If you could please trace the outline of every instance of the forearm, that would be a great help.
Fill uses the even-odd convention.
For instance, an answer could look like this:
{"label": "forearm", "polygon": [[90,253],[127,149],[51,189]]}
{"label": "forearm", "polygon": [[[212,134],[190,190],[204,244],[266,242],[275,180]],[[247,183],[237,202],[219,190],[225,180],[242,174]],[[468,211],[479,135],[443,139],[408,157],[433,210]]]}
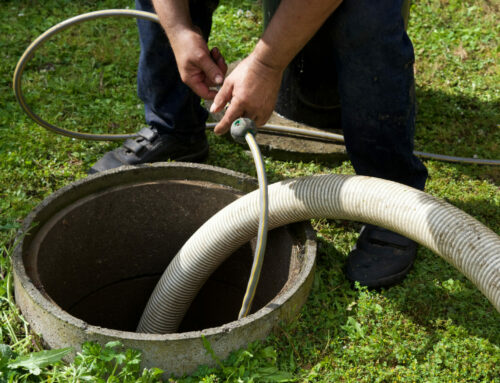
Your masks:
{"label": "forearm", "polygon": [[175,39],[175,36],[180,32],[193,29],[189,8],[189,0],[152,0],[156,12],[162,26],[170,40]]}
{"label": "forearm", "polygon": [[266,65],[278,70],[283,70],[295,56],[312,37],[326,20],[335,10],[343,0],[283,0],[270,22],[263,35],[256,46],[253,53],[257,60]]}

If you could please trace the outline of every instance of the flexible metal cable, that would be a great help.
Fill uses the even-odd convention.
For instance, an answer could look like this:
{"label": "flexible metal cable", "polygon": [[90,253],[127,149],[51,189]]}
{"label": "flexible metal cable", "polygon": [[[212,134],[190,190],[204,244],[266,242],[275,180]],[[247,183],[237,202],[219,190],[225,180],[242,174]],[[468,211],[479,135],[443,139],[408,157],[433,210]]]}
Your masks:
{"label": "flexible metal cable", "polygon": [[[34,53],[44,42],[57,33],[64,30],[73,25],[94,19],[117,16],[137,18],[159,23],[159,20],[156,14],[148,12],[126,9],[113,9],[91,12],[76,16],[66,20],[52,27],[42,34],[30,44],[23,54],[18,62],[14,72],[13,83],[13,88],[17,99],[23,110],[39,125],[56,133],[70,137],[79,139],[94,140],[120,140],[130,138],[137,137],[137,134],[102,134],[84,133],[72,131],[58,127],[46,121],[36,114],[27,104],[22,91],[22,75],[27,63],[32,57]],[[263,131],[296,135],[313,138],[344,142],[344,136],[328,132],[286,126],[274,125],[266,125],[259,128]],[[414,154],[423,158],[452,162],[499,166],[500,160],[491,159],[471,158],[451,156],[431,153],[421,152],[416,151]],[[213,127],[217,124],[209,123],[206,127]]]}
{"label": "flexible metal cable", "polygon": [[22,55],[17,64],[14,72],[13,83],[13,89],[16,97],[23,110],[38,124],[47,129],[59,134],[78,139],[95,140],[120,140],[134,137],[138,134],[102,134],[84,133],[72,131],[58,127],[46,121],[36,114],[27,104],[22,91],[22,75],[27,63],[33,56],[36,50],[53,35],[66,29],[71,26],[87,21],[101,18],[117,16],[138,18],[155,22],[159,22],[157,15],[153,13],[141,11],[124,9],[114,9],[110,10],[104,10],[87,13],[66,20],[52,27],[43,33],[31,43]]}
{"label": "flexible metal cable", "polygon": [[[310,138],[344,143],[345,141],[343,135],[324,131],[280,125],[267,124],[258,128],[260,131],[267,132],[285,134]],[[462,163],[499,166],[500,164],[500,160],[490,159],[473,158],[452,156],[418,151],[414,151],[415,155],[422,158],[449,162]],[[208,123],[206,128],[214,128],[217,123]]]}
{"label": "flexible metal cable", "polygon": [[246,289],[242,305],[238,317],[240,319],[247,316],[250,311],[257,287],[260,277],[266,248],[268,228],[268,208],[269,204],[268,195],[268,185],[263,158],[254,136],[257,132],[255,124],[251,119],[245,118],[239,118],[232,123],[231,130],[231,136],[239,143],[246,141],[252,154],[256,169],[259,187],[259,199],[260,207],[258,232],[250,276]]}
{"label": "flexible metal cable", "polygon": [[253,263],[249,280],[244,297],[242,306],[238,316],[238,320],[247,316],[251,308],[260,276],[266,248],[268,227],[268,186],[264,163],[262,157],[259,147],[252,133],[246,133],[245,138],[250,148],[254,161],[257,173],[259,187],[261,211],[260,213],[258,233]]}

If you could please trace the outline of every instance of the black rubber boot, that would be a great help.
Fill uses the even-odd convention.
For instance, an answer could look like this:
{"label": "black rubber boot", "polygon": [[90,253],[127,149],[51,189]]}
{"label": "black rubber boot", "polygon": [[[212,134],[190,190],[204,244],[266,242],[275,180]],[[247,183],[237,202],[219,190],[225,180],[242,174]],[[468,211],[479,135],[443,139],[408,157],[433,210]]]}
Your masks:
{"label": "black rubber boot", "polygon": [[392,286],[401,282],[412,267],[416,256],[417,244],[413,241],[394,232],[372,225],[364,225],[357,242],[347,259],[345,270],[346,277],[352,282],[358,281],[361,285],[372,288],[387,287]]}
{"label": "black rubber boot", "polygon": [[172,135],[159,134],[155,128],[142,128],[138,133],[138,137],[131,139],[127,139],[121,147],[107,153],[96,163],[89,169],[88,174],[92,174],[124,165],[134,165],[165,160],[170,160],[196,162],[201,162],[207,158],[209,149],[206,137],[199,139],[193,139],[189,142],[183,141]]}

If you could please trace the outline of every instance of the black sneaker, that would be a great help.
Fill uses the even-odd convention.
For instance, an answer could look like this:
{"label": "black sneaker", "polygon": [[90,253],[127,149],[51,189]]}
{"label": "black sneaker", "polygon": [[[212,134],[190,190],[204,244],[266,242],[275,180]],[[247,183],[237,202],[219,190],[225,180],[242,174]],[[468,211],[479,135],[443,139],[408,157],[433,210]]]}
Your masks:
{"label": "black sneaker", "polygon": [[356,245],[348,256],[345,271],[346,276],[352,283],[357,281],[362,285],[371,288],[388,287],[402,282],[412,266],[416,257],[417,245],[414,241],[391,231],[372,225],[365,225],[362,229]]}
{"label": "black sneaker", "polygon": [[107,153],[89,169],[88,174],[92,174],[124,165],[134,165],[155,162],[165,160],[172,160],[190,162],[201,162],[207,158],[209,149],[206,137],[193,139],[189,142],[183,141],[172,135],[159,134],[156,128],[147,127],[140,130],[137,137],[133,139],[127,139],[121,147]]}

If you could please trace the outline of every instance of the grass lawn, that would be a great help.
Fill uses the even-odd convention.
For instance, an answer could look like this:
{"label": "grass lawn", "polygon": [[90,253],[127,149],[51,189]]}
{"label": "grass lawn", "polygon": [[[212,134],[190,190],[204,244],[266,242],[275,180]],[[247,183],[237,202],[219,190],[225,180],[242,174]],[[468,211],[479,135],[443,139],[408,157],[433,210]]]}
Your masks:
{"label": "grass lawn", "polygon": [[[473,285],[452,267],[426,249],[420,249],[414,269],[400,286],[376,292],[351,287],[343,276],[342,265],[356,239],[360,223],[317,219],[312,223],[318,234],[319,248],[318,266],[311,295],[296,321],[279,329],[265,341],[252,344],[246,349],[235,353],[218,368],[200,367],[195,375],[169,380],[173,382],[269,382],[274,381],[341,382],[500,382],[500,315]],[[0,6],[0,198],[0,382],[66,382],[70,381],[152,382],[160,379],[157,370],[139,371],[140,354],[113,344],[103,348],[94,344],[86,345],[80,357],[72,364],[57,362],[58,355],[32,353],[42,351],[40,339],[30,331],[14,304],[9,258],[15,245],[15,233],[26,214],[52,192],[86,175],[85,171],[102,155],[119,143],[79,141],[51,133],[33,123],[17,105],[11,87],[12,75],[18,58],[33,39],[53,25],[71,16],[97,9],[134,7],[132,0],[45,0],[2,0]],[[415,46],[418,107],[416,150],[471,157],[500,158],[500,130],[499,7],[492,0],[418,0],[412,6],[409,31]],[[27,101],[45,119],[67,129],[92,132],[133,132],[143,125],[143,108],[136,95],[135,77],[138,54],[137,33],[133,19],[115,19],[95,22],[73,28],[56,37],[35,54],[23,78]],[[462,209],[500,234],[499,167],[453,164],[426,160],[430,175],[426,191]],[[211,45],[218,45],[229,62],[242,58],[253,48],[261,29],[262,11],[258,0],[222,0],[216,15]],[[327,165],[318,163],[284,162],[265,158],[269,181],[320,173],[354,173],[349,162]],[[252,161],[243,149],[210,133],[211,152],[207,163],[255,175]]]}

